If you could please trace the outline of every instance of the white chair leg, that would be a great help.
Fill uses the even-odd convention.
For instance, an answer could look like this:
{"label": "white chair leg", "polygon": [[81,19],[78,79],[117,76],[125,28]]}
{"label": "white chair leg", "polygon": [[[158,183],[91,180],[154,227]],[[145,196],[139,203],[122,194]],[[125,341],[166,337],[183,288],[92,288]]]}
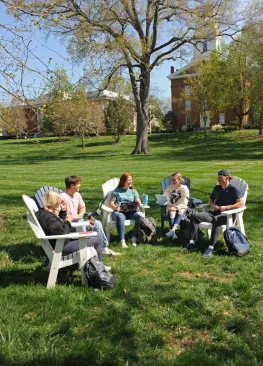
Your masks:
{"label": "white chair leg", "polygon": [[108,222],[106,225],[106,234],[109,244],[110,242],[110,226]]}
{"label": "white chair leg", "polygon": [[244,236],[245,234],[245,230],[244,226],[243,217],[240,215],[239,214],[237,219],[238,225],[240,229],[243,234]]}
{"label": "white chair leg", "polygon": [[212,230],[211,229],[207,229],[207,233],[210,240],[211,237],[211,234]]}
{"label": "white chair leg", "polygon": [[64,242],[64,239],[59,239],[56,241],[56,245],[54,251],[52,260],[50,264],[50,270],[47,284],[47,288],[51,288],[55,286],[58,274],[59,267],[59,263],[61,258],[61,254]]}

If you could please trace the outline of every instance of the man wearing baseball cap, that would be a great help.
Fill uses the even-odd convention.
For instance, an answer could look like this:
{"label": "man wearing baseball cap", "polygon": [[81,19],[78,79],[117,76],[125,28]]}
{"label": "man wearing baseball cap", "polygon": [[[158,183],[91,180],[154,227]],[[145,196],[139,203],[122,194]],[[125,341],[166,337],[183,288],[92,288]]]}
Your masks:
{"label": "man wearing baseball cap", "polygon": [[223,169],[218,172],[218,185],[215,186],[208,200],[208,204],[213,211],[195,213],[190,216],[190,243],[185,247],[189,250],[193,250],[197,248],[196,243],[198,236],[198,225],[202,222],[207,222],[212,223],[212,230],[209,247],[207,249],[203,254],[203,257],[211,257],[213,253],[214,247],[218,239],[220,232],[220,226],[227,223],[227,216],[220,216],[221,212],[233,209],[240,208],[244,206],[244,202],[242,194],[238,188],[231,184],[231,180],[232,178],[230,173],[227,169]]}

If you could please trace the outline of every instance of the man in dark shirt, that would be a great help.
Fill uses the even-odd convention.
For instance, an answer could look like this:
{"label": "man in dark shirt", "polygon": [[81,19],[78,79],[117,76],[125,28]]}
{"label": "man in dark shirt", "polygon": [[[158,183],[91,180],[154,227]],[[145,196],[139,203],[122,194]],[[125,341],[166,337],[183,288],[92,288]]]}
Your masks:
{"label": "man in dark shirt", "polygon": [[223,169],[218,172],[218,182],[219,184],[215,186],[212,192],[208,201],[208,205],[213,209],[213,211],[196,213],[191,215],[190,220],[190,243],[185,247],[189,250],[192,250],[196,248],[196,244],[198,233],[198,226],[201,222],[205,222],[212,223],[212,231],[210,240],[210,244],[206,251],[204,252],[203,257],[211,257],[213,253],[214,246],[218,239],[220,232],[220,226],[227,223],[227,216],[220,216],[221,212],[234,209],[244,207],[244,200],[241,193],[237,187],[231,185],[231,176],[228,170]]}

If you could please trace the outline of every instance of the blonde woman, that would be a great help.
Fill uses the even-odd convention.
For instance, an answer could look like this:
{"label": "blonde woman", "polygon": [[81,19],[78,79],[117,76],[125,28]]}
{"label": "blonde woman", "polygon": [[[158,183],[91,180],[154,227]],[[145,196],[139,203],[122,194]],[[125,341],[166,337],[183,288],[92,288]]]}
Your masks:
{"label": "blonde woman", "polygon": [[[61,198],[59,193],[52,191],[47,191],[43,198],[44,208],[36,212],[36,216],[42,228],[46,235],[58,235],[69,234],[71,231],[71,222],[72,218],[68,215],[65,220],[62,219],[58,216],[60,211]],[[99,259],[101,262],[102,254],[102,242],[101,238],[97,236],[87,239],[87,247],[94,247],[97,253]],[[71,241],[65,242],[62,253],[63,256],[69,255],[79,250],[79,245],[78,240],[73,240]],[[55,248],[56,239],[49,240],[52,247]]]}
{"label": "blonde woman", "polygon": [[179,225],[187,208],[189,195],[189,191],[187,186],[183,184],[184,180],[181,173],[177,172],[172,175],[172,185],[168,186],[164,193],[168,200],[169,221],[170,227],[170,231],[166,235],[172,239],[177,238],[175,232]]}

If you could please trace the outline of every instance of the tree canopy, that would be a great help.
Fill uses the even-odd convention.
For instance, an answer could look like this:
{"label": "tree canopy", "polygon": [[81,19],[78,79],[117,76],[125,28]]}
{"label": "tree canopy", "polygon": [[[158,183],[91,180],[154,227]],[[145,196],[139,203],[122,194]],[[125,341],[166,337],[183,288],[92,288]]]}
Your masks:
{"label": "tree canopy", "polygon": [[69,38],[69,52],[74,56],[75,60],[86,60],[90,70],[96,75],[100,75],[110,80],[114,73],[123,68],[128,72],[135,101],[138,120],[136,143],[133,153],[149,153],[147,132],[149,117],[149,103],[150,77],[152,70],[166,60],[175,60],[184,56],[184,46],[191,44],[196,45],[199,40],[209,40],[214,37],[214,33],[232,35],[240,29],[240,19],[237,15],[237,2],[232,0],[184,0],[176,2],[172,0],[122,0],[118,1],[108,0],[91,0],[83,2],[72,0],[39,1],[7,0],[6,4],[15,15],[21,17],[28,16],[32,21],[32,25],[45,29]]}

